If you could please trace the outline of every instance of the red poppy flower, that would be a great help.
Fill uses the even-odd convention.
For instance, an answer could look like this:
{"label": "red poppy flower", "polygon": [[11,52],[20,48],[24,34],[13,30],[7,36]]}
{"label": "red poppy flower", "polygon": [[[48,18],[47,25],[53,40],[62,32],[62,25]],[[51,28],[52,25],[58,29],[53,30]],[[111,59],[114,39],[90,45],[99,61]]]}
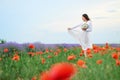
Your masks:
{"label": "red poppy flower", "polygon": [[36,80],[38,79],[34,76],[34,78],[33,76],[31,80]]}
{"label": "red poppy flower", "polygon": [[62,50],[58,48],[56,51],[56,52],[60,53],[61,51]]}
{"label": "red poppy flower", "polygon": [[94,45],[93,44],[93,48],[94,50],[98,48],[98,46]]}
{"label": "red poppy flower", "polygon": [[46,60],[43,58],[41,58],[42,65],[43,64],[44,64]]}
{"label": "red poppy flower", "polygon": [[88,48],[86,52],[88,53],[86,54],[91,54],[91,49]]}
{"label": "red poppy flower", "polygon": [[0,58],[0,62],[2,59],[3,58]]}
{"label": "red poppy flower", "polygon": [[67,52],[67,48],[64,48],[64,52]]}
{"label": "red poppy flower", "polygon": [[77,64],[80,66],[84,65],[86,63],[82,60],[78,60]]}
{"label": "red poppy flower", "polygon": [[68,56],[67,60],[74,60],[75,59],[75,55],[72,55]]}
{"label": "red poppy flower", "polygon": [[68,80],[75,72],[76,71],[74,66],[72,64],[68,63],[59,63],[54,65],[51,67],[51,68],[49,73],[52,80]]}
{"label": "red poppy flower", "polygon": [[52,48],[51,50],[50,48],[50,52],[53,52]]}
{"label": "red poppy flower", "polygon": [[45,50],[46,53],[49,53],[49,49],[47,47]]}
{"label": "red poppy flower", "polygon": [[40,80],[53,80],[51,79],[50,79],[49,74],[48,72],[45,72],[41,74],[40,79]]}
{"label": "red poppy flower", "polygon": [[102,46],[101,51],[106,51],[106,49],[107,48],[103,47]]}
{"label": "red poppy flower", "polygon": [[28,52],[28,53],[30,56],[34,56],[34,53],[32,52]]}
{"label": "red poppy flower", "polygon": [[105,48],[109,49],[107,48],[109,48],[109,44],[107,42],[105,45]]}
{"label": "red poppy flower", "polygon": [[98,64],[102,64],[103,61],[101,60],[97,60],[96,63]]}
{"label": "red poppy flower", "polygon": [[118,47],[115,49],[118,51],[120,51],[120,48]]}
{"label": "red poppy flower", "polygon": [[83,53],[80,53],[80,56],[83,56]]}
{"label": "red poppy flower", "polygon": [[118,52],[118,56],[120,57],[120,52]]}
{"label": "red poppy flower", "polygon": [[13,60],[18,61],[20,58],[18,54],[15,54],[12,59]]}
{"label": "red poppy flower", "polygon": [[36,52],[36,55],[39,55],[40,53],[40,55],[44,53],[41,51],[38,52]]}
{"label": "red poppy flower", "polygon": [[120,66],[120,60],[116,60],[116,65],[119,66]]}
{"label": "red poppy flower", "polygon": [[5,53],[9,52],[8,48],[5,48],[4,50],[4,54]]}
{"label": "red poppy flower", "polygon": [[92,54],[88,54],[88,57],[91,58],[94,56]]}
{"label": "red poppy flower", "polygon": [[28,46],[30,49],[34,49],[36,47],[32,44],[28,44],[30,45]]}
{"label": "red poppy flower", "polygon": [[81,53],[84,53],[84,50],[82,50]]}
{"label": "red poppy flower", "polygon": [[58,56],[56,55],[60,54],[56,51],[55,53],[54,51],[54,55]]}
{"label": "red poppy flower", "polygon": [[87,68],[85,61],[81,60],[78,60],[77,62],[78,63],[76,64],[82,68]]}
{"label": "red poppy flower", "polygon": [[119,58],[117,57],[119,57],[117,53],[113,53],[112,56],[112,58],[117,59]]}
{"label": "red poppy flower", "polygon": [[100,50],[96,49],[92,51],[94,51],[94,53],[98,53],[99,51]]}
{"label": "red poppy flower", "polygon": [[52,58],[52,56],[50,55],[48,55],[48,58]]}

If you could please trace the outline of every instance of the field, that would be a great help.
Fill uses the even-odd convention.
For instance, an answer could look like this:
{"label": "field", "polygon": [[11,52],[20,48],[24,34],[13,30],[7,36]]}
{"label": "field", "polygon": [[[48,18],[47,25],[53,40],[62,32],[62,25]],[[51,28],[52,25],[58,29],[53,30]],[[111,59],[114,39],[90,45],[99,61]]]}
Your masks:
{"label": "field", "polygon": [[[36,49],[36,46],[33,44],[29,44],[24,47],[24,51],[23,49],[19,49],[15,47],[11,46],[7,47],[6,46],[2,47],[0,47],[0,80],[40,80],[41,76],[41,73],[45,72],[50,70],[51,66],[58,63],[69,63],[75,66],[76,72],[69,78],[71,79],[58,79],[61,80],[120,80],[120,48],[118,47],[112,47],[107,43],[103,46],[93,45],[93,49],[92,50],[90,49],[87,50],[87,58],[85,58],[83,52],[79,46],[70,47],[66,47],[60,46],[52,48],[44,48]],[[63,72],[67,70],[67,68],[63,71],[60,72],[64,74],[65,73]]]}

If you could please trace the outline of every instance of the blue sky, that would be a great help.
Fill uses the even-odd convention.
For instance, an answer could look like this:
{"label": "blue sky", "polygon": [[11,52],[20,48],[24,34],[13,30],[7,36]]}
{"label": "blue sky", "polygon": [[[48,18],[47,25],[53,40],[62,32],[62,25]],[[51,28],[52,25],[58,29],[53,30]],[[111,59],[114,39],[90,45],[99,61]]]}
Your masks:
{"label": "blue sky", "polygon": [[31,42],[53,43],[79,43],[75,40],[68,34],[67,29],[68,27],[72,27],[82,22],[81,17],[81,16],[83,13],[87,13],[90,17],[93,23],[92,39],[93,43],[107,43],[105,42],[112,43],[120,43],[120,37],[119,39],[120,33],[120,1],[118,0],[71,0],[24,0],[0,0],[0,37],[1,39],[5,39],[7,41],[11,41],[20,43]]}

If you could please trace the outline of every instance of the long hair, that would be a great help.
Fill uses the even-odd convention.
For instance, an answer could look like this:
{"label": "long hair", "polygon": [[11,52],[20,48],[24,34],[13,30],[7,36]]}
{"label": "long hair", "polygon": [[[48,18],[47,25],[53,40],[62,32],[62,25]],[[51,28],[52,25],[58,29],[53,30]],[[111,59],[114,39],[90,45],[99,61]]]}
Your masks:
{"label": "long hair", "polygon": [[89,16],[86,14],[81,15],[88,21],[89,20],[90,20]]}

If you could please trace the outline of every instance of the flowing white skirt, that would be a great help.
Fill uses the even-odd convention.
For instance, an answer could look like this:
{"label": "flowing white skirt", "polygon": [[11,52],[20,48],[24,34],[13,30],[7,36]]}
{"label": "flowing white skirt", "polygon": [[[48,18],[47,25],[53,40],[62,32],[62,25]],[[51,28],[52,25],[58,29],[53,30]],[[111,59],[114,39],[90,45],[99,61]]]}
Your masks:
{"label": "flowing white skirt", "polygon": [[88,32],[81,30],[83,29],[78,29],[80,30],[68,30],[69,34],[73,36],[76,40],[78,40],[83,50],[87,50],[88,48],[92,48],[92,44],[90,38],[90,33],[92,32]]}

